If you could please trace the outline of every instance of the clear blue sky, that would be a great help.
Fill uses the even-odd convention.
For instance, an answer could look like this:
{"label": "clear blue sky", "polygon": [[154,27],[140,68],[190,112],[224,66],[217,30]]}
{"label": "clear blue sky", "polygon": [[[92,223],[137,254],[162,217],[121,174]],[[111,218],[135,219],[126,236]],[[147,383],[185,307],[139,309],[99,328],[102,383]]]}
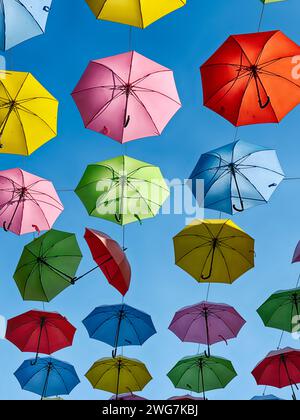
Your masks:
{"label": "clear blue sky", "polygon": [[[145,139],[130,143],[127,152],[130,156],[159,165],[167,178],[187,178],[201,153],[231,142],[234,135],[233,126],[203,106],[199,67],[230,34],[254,32],[257,28],[261,7],[260,0],[201,1],[189,0],[186,7],[151,26],[145,31],[134,29],[134,48],[139,52],[173,69],[183,106],[161,137]],[[52,180],[58,189],[69,189],[75,187],[87,164],[123,154],[122,146],[112,140],[85,129],[70,94],[90,59],[94,59],[128,51],[128,26],[96,21],[84,0],[61,1],[53,0],[53,6],[49,19],[46,35],[31,40],[17,47],[7,55],[9,69],[32,72],[60,101],[58,137],[29,157],[1,155],[1,169],[19,167]],[[256,239],[256,268],[246,274],[232,286],[216,285],[212,287],[210,300],[234,305],[248,322],[237,340],[232,340],[227,348],[224,344],[215,345],[212,353],[232,360],[239,375],[226,389],[209,393],[209,399],[248,399],[261,392],[250,373],[256,363],[277,346],[280,331],[264,328],[256,312],[257,307],[274,291],[294,287],[300,268],[290,264],[293,251],[300,236],[299,221],[300,195],[300,183],[285,180],[274,195],[269,205],[261,206],[234,217],[234,221]],[[199,302],[205,298],[207,286],[199,284],[174,265],[172,237],[184,227],[185,216],[158,216],[140,225],[130,225],[127,231],[128,256],[132,264],[133,274],[131,289],[126,298],[126,302],[151,314],[158,331],[143,347],[127,348],[124,355],[138,358],[146,363],[154,379],[142,393],[145,397],[163,399],[182,392],[174,389],[166,374],[179,359],[196,352],[198,346],[181,343],[167,328],[174,313],[180,307]],[[95,360],[111,355],[111,347],[90,339],[80,321],[96,306],[120,302],[120,295],[107,285],[100,271],[94,273],[63,293],[45,307],[49,310],[58,311],[65,315],[78,329],[73,347],[56,353],[55,357],[73,363],[82,381],[69,397],[76,399],[107,399],[109,394],[92,389],[84,374]],[[239,136],[242,140],[276,148],[287,176],[300,176],[300,106],[279,125],[269,125],[240,128]],[[0,288],[0,313],[9,318],[32,308],[43,308],[40,303],[23,302],[12,278],[13,273],[24,245],[31,240],[32,236],[18,237],[1,231]],[[80,268],[80,273],[94,265],[82,236],[86,226],[102,230],[120,240],[121,232],[119,227],[99,219],[89,218],[76,195],[69,192],[60,194],[66,210],[54,226],[59,229],[77,233],[85,257]],[[0,399],[36,399],[35,395],[21,390],[12,372],[31,354],[22,353],[9,342],[0,339]],[[285,2],[267,6],[263,26],[265,30],[280,29],[300,44],[299,21],[299,0],[290,0]],[[286,334],[284,344],[299,348],[299,343]],[[271,391],[282,397],[290,397],[290,390]],[[205,217],[218,217],[218,213],[207,211]]]}

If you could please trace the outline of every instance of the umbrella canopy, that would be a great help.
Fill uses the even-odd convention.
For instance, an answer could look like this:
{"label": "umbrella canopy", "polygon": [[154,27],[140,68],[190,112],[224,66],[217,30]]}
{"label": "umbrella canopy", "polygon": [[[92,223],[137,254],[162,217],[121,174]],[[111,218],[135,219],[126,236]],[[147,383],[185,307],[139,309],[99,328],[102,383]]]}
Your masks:
{"label": "umbrella canopy", "polygon": [[58,101],[29,73],[21,72],[5,71],[1,71],[0,98],[0,153],[6,153],[24,155],[29,155],[48,141],[57,135],[57,123]]}
{"label": "umbrella canopy", "polygon": [[235,371],[231,362],[225,359],[217,357],[208,357],[203,354],[198,354],[200,355],[186,357],[180,360],[167,375],[176,388],[185,389],[199,393],[203,393],[204,400],[206,391],[223,388],[225,388],[237,375],[236,371]]}
{"label": "umbrella canopy", "polygon": [[131,278],[131,268],[125,253],[118,243],[105,233],[95,230],[86,228],[84,237],[90,249],[94,260],[102,271],[109,283],[119,291],[124,297],[129,289]]}
{"label": "umbrella canopy", "polygon": [[34,359],[30,359],[23,362],[22,364],[14,374],[20,384],[22,389],[40,395],[42,398],[69,394],[80,382],[80,381],[74,368],[71,364],[52,358],[39,358],[37,362],[35,363]]}
{"label": "umbrella canopy", "polygon": [[280,2],[285,1],[287,0],[260,0],[262,3],[267,4],[273,3],[276,2]]}
{"label": "umbrella canopy", "polygon": [[175,263],[180,267],[187,272],[199,282],[222,283],[232,283],[243,274],[250,269],[254,267],[254,240],[247,234],[230,220],[199,220],[194,221],[183,229],[179,234],[174,237]]}
{"label": "umbrella canopy", "polygon": [[289,348],[279,350],[270,352],[265,359],[260,362],[255,368],[252,373],[258,385],[272,386],[278,388],[283,388],[289,386],[291,387],[294,399],[296,399],[294,388],[300,381],[300,350]]}
{"label": "umbrella canopy", "polygon": [[295,249],[292,261],[292,263],[300,262],[300,241],[299,241]]}
{"label": "umbrella canopy", "polygon": [[208,352],[211,345],[222,341],[226,341],[230,339],[236,338],[241,329],[246,322],[233,307],[225,304],[220,304],[208,302],[207,301],[183,308],[176,313],[168,329],[173,332],[181,341],[208,345]]}
{"label": "umbrella canopy", "polygon": [[50,231],[35,239],[24,247],[24,249],[14,274],[14,278],[21,294],[24,300],[41,301],[48,302],[73,283],[76,272],[82,258],[82,255],[77,242],[75,234],[54,230]]}
{"label": "umbrella canopy", "polygon": [[165,181],[159,168],[148,163],[136,160],[126,156],[120,156],[113,159],[89,165],[86,170],[75,191],[88,211],[89,215],[107,220],[122,225],[138,221],[156,216],[164,202],[169,196],[169,189]]}
{"label": "umbrella canopy", "polygon": [[175,396],[167,399],[170,400],[203,400],[203,398],[199,397],[194,397],[191,395],[185,395],[181,396]]}
{"label": "umbrella canopy", "polygon": [[241,141],[240,140],[204,154],[200,158],[190,177],[192,180],[192,188],[194,196],[197,198],[197,180],[202,179],[204,182],[205,207],[229,214],[240,212],[257,205],[267,203],[273,193],[284,178],[285,177],[277,157],[276,151],[263,147],[254,145]]}
{"label": "umbrella canopy", "polygon": [[156,333],[151,317],[147,314],[126,304],[121,304],[119,305],[103,305],[93,310],[83,321],[83,323],[87,330],[90,337],[103,342],[115,348],[115,355],[118,347],[137,345],[141,345]]}
{"label": "umbrella canopy", "polygon": [[19,235],[44,230],[49,230],[63,210],[63,206],[52,183],[45,179],[16,168],[2,171],[0,171],[0,224],[5,229]]}
{"label": "umbrella canopy", "polygon": [[264,322],[265,326],[278,329],[292,333],[295,327],[295,317],[299,317],[297,318],[300,319],[300,288],[277,292],[270,296],[267,300],[257,311],[259,315]]}
{"label": "umbrella canopy", "polygon": [[74,336],[76,329],[73,325],[69,323],[67,319],[58,313],[32,310],[8,320],[6,334],[6,339],[14,344],[23,352],[36,352],[36,359],[39,353],[47,354],[51,354],[59,350],[72,345]]}
{"label": "umbrella canopy", "polygon": [[117,358],[104,358],[97,361],[85,375],[94,388],[112,393],[116,395],[116,400],[120,394],[131,392],[142,391],[144,388],[152,378],[145,365],[141,362],[135,359],[130,359],[119,355]]}
{"label": "umbrella canopy", "polygon": [[[147,399],[132,393],[126,393],[128,394],[123,394],[118,396],[117,399],[121,401],[131,400],[136,401],[143,400],[147,400]],[[114,396],[109,399],[111,400],[116,400],[116,396]]]}
{"label": "umbrella canopy", "polygon": [[162,2],[159,0],[144,1],[140,0],[133,1],[129,0],[119,0],[117,3],[112,0],[86,0],[97,19],[106,20],[120,23],[141,28],[145,28],[162,17],[182,7],[186,4],[186,0],[170,0]]}
{"label": "umbrella canopy", "polygon": [[169,69],[133,51],[123,54],[93,61],[89,65],[72,94],[74,100],[81,114],[85,127],[105,135],[121,143],[141,138],[160,135],[169,121],[181,106],[174,79],[173,72]]}
{"label": "umbrella canopy", "polygon": [[267,401],[274,400],[283,400],[273,395],[264,395],[262,396],[256,396],[251,399],[252,400],[269,400]]}
{"label": "umbrella canopy", "polygon": [[299,78],[294,77],[295,65],[293,58],[300,55],[300,47],[280,31],[271,31],[230,36],[225,42],[201,68],[204,98],[204,104],[236,126],[264,123],[279,123],[300,101],[300,82]]}
{"label": "umbrella canopy", "polygon": [[2,29],[0,35],[0,50],[7,50],[29,39],[42,34],[45,32],[46,24],[52,1],[53,0],[45,0],[41,3],[33,0],[2,0],[0,4],[0,26]]}

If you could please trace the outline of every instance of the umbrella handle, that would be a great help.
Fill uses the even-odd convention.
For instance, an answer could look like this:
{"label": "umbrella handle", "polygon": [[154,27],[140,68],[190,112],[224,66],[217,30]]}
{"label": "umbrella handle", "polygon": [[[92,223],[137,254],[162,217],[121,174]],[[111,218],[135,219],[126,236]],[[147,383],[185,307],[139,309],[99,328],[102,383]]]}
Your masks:
{"label": "umbrella handle", "polygon": [[113,349],[115,350],[112,350],[112,358],[114,358],[115,360],[117,353],[117,349]]}
{"label": "umbrella handle", "polygon": [[264,105],[262,102],[260,96],[259,97],[259,104],[261,109],[265,109],[270,103],[270,98],[271,97],[267,96],[267,100]]}
{"label": "umbrella handle", "polygon": [[234,210],[238,212],[243,212],[244,210],[244,205],[242,200],[241,203],[241,209],[237,208],[235,204],[233,206]]}
{"label": "umbrella handle", "polygon": [[130,117],[129,114],[124,122],[124,128],[127,128],[130,122]]}
{"label": "umbrella handle", "polygon": [[207,358],[210,358],[211,356],[210,348],[209,347],[207,352],[205,349],[204,353]]}
{"label": "umbrella handle", "polygon": [[115,214],[115,218],[118,223],[121,223],[121,219],[120,215]]}
{"label": "umbrella handle", "polygon": [[3,224],[3,228],[5,232],[8,232],[8,228],[6,226],[6,221],[4,221]]}

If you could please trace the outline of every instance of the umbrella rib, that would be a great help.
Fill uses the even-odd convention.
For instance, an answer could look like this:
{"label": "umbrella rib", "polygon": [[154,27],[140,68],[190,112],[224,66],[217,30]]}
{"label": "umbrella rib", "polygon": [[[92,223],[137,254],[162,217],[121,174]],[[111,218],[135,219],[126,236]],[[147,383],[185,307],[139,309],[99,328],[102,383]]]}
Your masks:
{"label": "umbrella rib", "polygon": [[258,194],[262,199],[263,200],[267,203],[266,199],[263,196],[260,192],[256,187],[255,185],[251,183],[251,182],[248,178],[248,177],[244,175],[241,171],[238,170],[236,171],[238,175],[242,176],[253,188]]}
{"label": "umbrella rib", "polygon": [[161,133],[157,127],[153,119],[153,118],[150,113],[146,107],[137,95],[133,92],[132,91],[132,95],[136,100],[142,107],[145,110],[149,117],[155,129],[157,134],[160,135]]}
{"label": "umbrella rib", "polygon": [[231,246],[227,244],[223,243],[222,246],[222,247],[230,249],[238,254],[245,260],[249,263],[248,264],[252,265],[252,263],[239,251]]}
{"label": "umbrella rib", "polygon": [[45,33],[44,29],[40,26],[39,22],[35,19],[34,15],[31,13],[29,9],[25,7],[25,6],[21,1],[17,0],[15,0],[30,16],[35,23],[41,31],[41,33]]}
{"label": "umbrella rib", "polygon": [[177,101],[171,97],[166,94],[165,94],[162,92],[157,91],[153,89],[143,88],[138,86],[138,89],[134,89],[134,91],[137,97],[139,92],[154,93],[158,95],[160,95],[166,98],[180,106],[181,106],[181,103]]}
{"label": "umbrella rib", "polygon": [[[24,125],[23,124],[23,123],[18,110],[16,106],[15,106],[13,110],[19,122],[24,139],[24,143],[26,150],[27,154],[29,154],[29,150],[28,147],[26,134]],[[2,129],[3,129],[6,127],[4,126]]]}
{"label": "umbrella rib", "polygon": [[87,127],[97,118],[101,116],[109,107],[113,101],[119,98],[123,95],[124,95],[124,92],[119,92],[104,104],[92,117],[85,125]]}
{"label": "umbrella rib", "polygon": [[217,248],[219,251],[224,262],[227,272],[229,279],[230,284],[234,283],[233,282],[230,272],[229,267],[227,263],[226,259],[222,252],[221,247],[217,247]]}
{"label": "umbrella rib", "polygon": [[151,185],[153,185],[163,190],[164,190],[169,193],[169,189],[168,189],[161,185],[157,184],[154,182],[144,179],[142,179],[130,177],[130,180],[133,180],[135,182],[147,183]]}
{"label": "umbrella rib", "polygon": [[[52,365],[54,371],[56,371],[56,372],[59,376],[60,377],[63,384],[68,395],[70,392],[70,390],[68,388],[62,375],[56,367],[55,365],[56,364]],[[69,372],[70,372],[69,369],[65,369],[66,370]],[[63,367],[60,367],[60,369],[64,369]]]}
{"label": "umbrella rib", "polygon": [[[49,125],[49,123],[42,118],[37,114],[30,110],[24,106],[21,105],[21,106],[17,104],[16,107],[17,108],[22,111],[28,113],[28,114],[33,116],[37,118],[43,122],[52,132],[52,133],[56,135],[57,134],[55,130]],[[47,100],[50,100],[48,97]]]}

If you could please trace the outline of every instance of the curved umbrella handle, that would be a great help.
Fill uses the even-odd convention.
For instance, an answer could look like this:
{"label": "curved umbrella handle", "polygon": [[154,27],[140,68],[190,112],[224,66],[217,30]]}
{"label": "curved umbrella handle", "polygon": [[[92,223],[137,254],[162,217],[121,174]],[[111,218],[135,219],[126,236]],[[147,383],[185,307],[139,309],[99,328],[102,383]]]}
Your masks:
{"label": "curved umbrella handle", "polygon": [[3,224],[3,228],[5,232],[8,232],[8,228],[6,226],[6,221],[4,221]]}
{"label": "curved umbrella handle", "polygon": [[34,228],[38,235],[40,235],[41,232],[38,226],[34,224],[31,226]]}
{"label": "curved umbrella handle", "polygon": [[124,128],[127,128],[130,122],[130,118],[131,119],[129,115],[128,115],[126,119],[124,121]]}
{"label": "curved umbrella handle", "polygon": [[265,104],[263,104],[261,99],[259,95],[259,104],[261,109],[265,109],[270,103],[270,98],[271,97],[267,96],[267,102],[266,100]]}
{"label": "curved umbrella handle", "polygon": [[226,346],[228,346],[228,341],[221,335],[218,336],[225,342]]}
{"label": "curved umbrella handle", "polygon": [[134,214],[134,216],[138,221],[140,225],[142,225],[142,221],[138,215],[136,214]]}
{"label": "curved umbrella handle", "polygon": [[115,214],[115,218],[118,223],[121,223],[121,219],[120,215]]}
{"label": "curved umbrella handle", "polygon": [[112,358],[116,358],[117,353],[117,349],[113,349],[115,350],[112,350]]}
{"label": "curved umbrella handle", "polygon": [[204,353],[207,358],[210,358],[211,356],[210,348],[208,348],[207,352],[205,349]]}
{"label": "curved umbrella handle", "polygon": [[233,209],[238,212],[243,212],[244,210],[244,205],[242,199],[241,202],[241,208],[240,209],[235,206],[237,205],[233,204]]}

